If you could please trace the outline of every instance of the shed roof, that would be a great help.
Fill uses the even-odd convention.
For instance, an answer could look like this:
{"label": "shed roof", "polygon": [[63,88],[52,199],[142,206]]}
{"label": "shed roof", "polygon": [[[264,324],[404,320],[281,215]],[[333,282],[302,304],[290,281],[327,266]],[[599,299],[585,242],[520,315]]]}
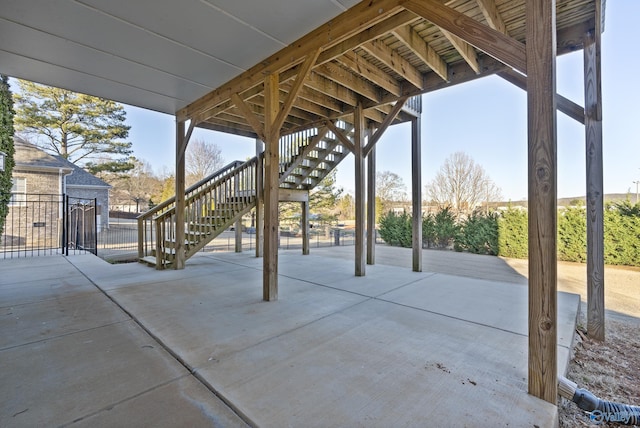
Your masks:
{"label": "shed roof", "polygon": [[54,156],[63,164],[73,170],[72,174],[66,177],[66,185],[69,187],[78,187],[111,188],[112,186],[104,181],[85,170],[81,167],[71,162],[60,156]]}
{"label": "shed roof", "polygon": [[48,170],[57,171],[62,170],[63,173],[67,174],[71,172],[72,168],[68,165],[64,163],[57,157],[49,154],[40,148],[19,137],[14,137],[14,143],[15,151],[14,158],[16,170],[28,170],[39,171]]}

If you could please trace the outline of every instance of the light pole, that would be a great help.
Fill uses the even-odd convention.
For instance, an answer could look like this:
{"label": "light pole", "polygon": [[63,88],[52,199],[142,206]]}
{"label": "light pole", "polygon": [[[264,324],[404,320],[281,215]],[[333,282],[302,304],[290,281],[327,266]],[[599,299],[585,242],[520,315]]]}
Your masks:
{"label": "light pole", "polygon": [[640,181],[633,181],[634,184],[636,184],[636,204],[638,204],[639,200],[639,187]]}

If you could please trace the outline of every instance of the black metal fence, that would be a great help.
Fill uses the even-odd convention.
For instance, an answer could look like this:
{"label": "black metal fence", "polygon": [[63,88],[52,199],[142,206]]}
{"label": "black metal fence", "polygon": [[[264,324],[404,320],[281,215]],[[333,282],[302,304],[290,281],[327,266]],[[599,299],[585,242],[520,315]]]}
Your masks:
{"label": "black metal fence", "polygon": [[[138,225],[134,215],[120,216],[111,214],[108,228],[99,228],[96,216],[96,201],[51,194],[26,194],[14,199],[10,205],[0,240],[0,258],[10,258],[91,253],[114,262],[137,261],[138,239]],[[309,243],[311,248],[335,246],[354,245],[355,241],[354,230],[325,226],[311,229]],[[235,251],[235,231],[229,230],[222,233],[203,248],[203,252]],[[302,249],[302,240],[301,235],[282,230],[279,241],[279,249]],[[252,251],[256,248],[255,228],[246,227],[242,234],[242,251]],[[151,234],[146,234],[148,239],[155,240]]]}
{"label": "black metal fence", "polygon": [[91,252],[95,254],[96,250],[96,235],[95,200],[72,198],[57,194],[21,194],[12,196],[0,237],[0,257],[7,258],[29,257],[62,254],[73,254]]}

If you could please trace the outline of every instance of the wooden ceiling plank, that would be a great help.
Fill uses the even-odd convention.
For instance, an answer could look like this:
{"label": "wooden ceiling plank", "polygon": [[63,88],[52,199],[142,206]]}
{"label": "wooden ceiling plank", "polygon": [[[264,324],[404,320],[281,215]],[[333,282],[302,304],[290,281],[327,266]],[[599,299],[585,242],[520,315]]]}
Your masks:
{"label": "wooden ceiling plank", "polygon": [[422,73],[410,63],[396,52],[380,40],[373,40],[362,45],[361,47],[369,53],[377,58],[400,75],[417,88],[423,89],[424,85]]}
{"label": "wooden ceiling plank", "polygon": [[402,87],[395,79],[361,56],[351,51],[350,51],[335,59],[348,68],[352,69],[358,74],[396,96],[400,96],[402,92]]}
{"label": "wooden ceiling plank", "polygon": [[242,99],[237,93],[231,94],[231,99],[233,103],[243,114],[247,122],[259,137],[262,141],[266,141],[263,125],[251,109]]}
{"label": "wooden ceiling plank", "polygon": [[490,27],[502,33],[503,34],[508,35],[507,29],[503,19],[501,15],[496,6],[495,0],[476,0],[477,4]]}
{"label": "wooden ceiling plank", "polygon": [[[344,109],[344,104],[338,100],[327,95],[317,90],[310,86],[304,86],[300,91],[298,105],[302,108],[311,109],[308,111],[315,112],[316,110],[315,106],[339,113],[342,113]],[[330,115],[330,113],[323,116],[326,117]],[[282,87],[286,89],[286,85]],[[306,100],[307,104],[304,104]],[[318,114],[322,114],[319,111]]]}
{"label": "wooden ceiling plank", "polygon": [[373,40],[388,33],[396,28],[409,23],[420,18],[412,12],[404,10],[369,28],[361,32],[322,52],[318,59],[318,64],[322,64],[331,61],[369,41]]}
{"label": "wooden ceiling plank", "polygon": [[299,70],[298,73],[285,101],[281,107],[276,118],[274,120],[273,128],[279,130],[290,111],[300,91],[312,68],[315,64],[321,49],[316,49],[307,56],[302,66]]}
{"label": "wooden ceiling plank", "polygon": [[451,8],[444,5],[437,0],[409,0],[403,5],[408,9],[441,28],[455,35],[473,46],[521,72],[526,74],[526,52],[524,44],[465,15]]}
{"label": "wooden ceiling plank", "polygon": [[445,81],[448,81],[448,68],[446,63],[429,44],[425,42],[415,30],[409,25],[396,28],[392,33],[401,41],[417,56]]}
{"label": "wooden ceiling plank", "polygon": [[278,73],[302,62],[307,55],[316,49],[325,49],[335,45],[352,36],[384,20],[401,10],[400,3],[404,0],[372,0],[365,2],[361,2],[271,56],[223,85],[176,112],[179,121],[193,116],[205,109],[214,108],[230,98],[233,93],[241,93],[261,83],[267,74]]}
{"label": "wooden ceiling plank", "polygon": [[358,98],[354,92],[333,81],[326,78],[314,72],[311,72],[308,78],[305,82],[305,86],[312,88],[330,97],[352,106],[356,105]]}
{"label": "wooden ceiling plank", "polygon": [[477,73],[481,72],[480,71],[478,60],[477,53],[471,45],[455,35],[441,28],[440,29],[445,37],[454,47],[471,68]]}
{"label": "wooden ceiling plank", "polygon": [[378,89],[373,85],[367,82],[333,62],[330,62],[317,67],[314,71],[328,79],[332,80],[341,85],[371,100],[376,102],[380,101],[380,94]]}

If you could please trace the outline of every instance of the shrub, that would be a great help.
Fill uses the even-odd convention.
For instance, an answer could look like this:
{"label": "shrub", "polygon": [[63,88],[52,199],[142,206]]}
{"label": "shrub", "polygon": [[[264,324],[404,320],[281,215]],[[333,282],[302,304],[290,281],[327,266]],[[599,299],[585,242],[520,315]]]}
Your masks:
{"label": "shrub", "polygon": [[497,214],[493,213],[486,214],[482,213],[474,213],[463,222],[459,235],[453,247],[458,251],[467,251],[471,253],[480,254],[496,255],[498,252],[498,218]]}
{"label": "shrub", "polygon": [[380,235],[387,244],[394,246],[411,247],[412,243],[412,219],[410,215],[405,212],[398,214],[392,211],[388,211],[381,216],[380,223]]}
{"label": "shrub", "polygon": [[455,217],[448,206],[440,210],[434,217],[434,243],[439,248],[446,248],[452,245],[459,234],[460,228],[456,223]]}
{"label": "shrub", "polygon": [[528,215],[526,211],[509,208],[504,212],[498,222],[498,255],[505,257],[516,258],[521,258],[523,259],[528,257]]}
{"label": "shrub", "polygon": [[571,207],[558,213],[558,237],[557,248],[558,260],[577,262],[586,262],[586,250],[587,246],[586,239],[586,212],[584,208],[575,207]]}

